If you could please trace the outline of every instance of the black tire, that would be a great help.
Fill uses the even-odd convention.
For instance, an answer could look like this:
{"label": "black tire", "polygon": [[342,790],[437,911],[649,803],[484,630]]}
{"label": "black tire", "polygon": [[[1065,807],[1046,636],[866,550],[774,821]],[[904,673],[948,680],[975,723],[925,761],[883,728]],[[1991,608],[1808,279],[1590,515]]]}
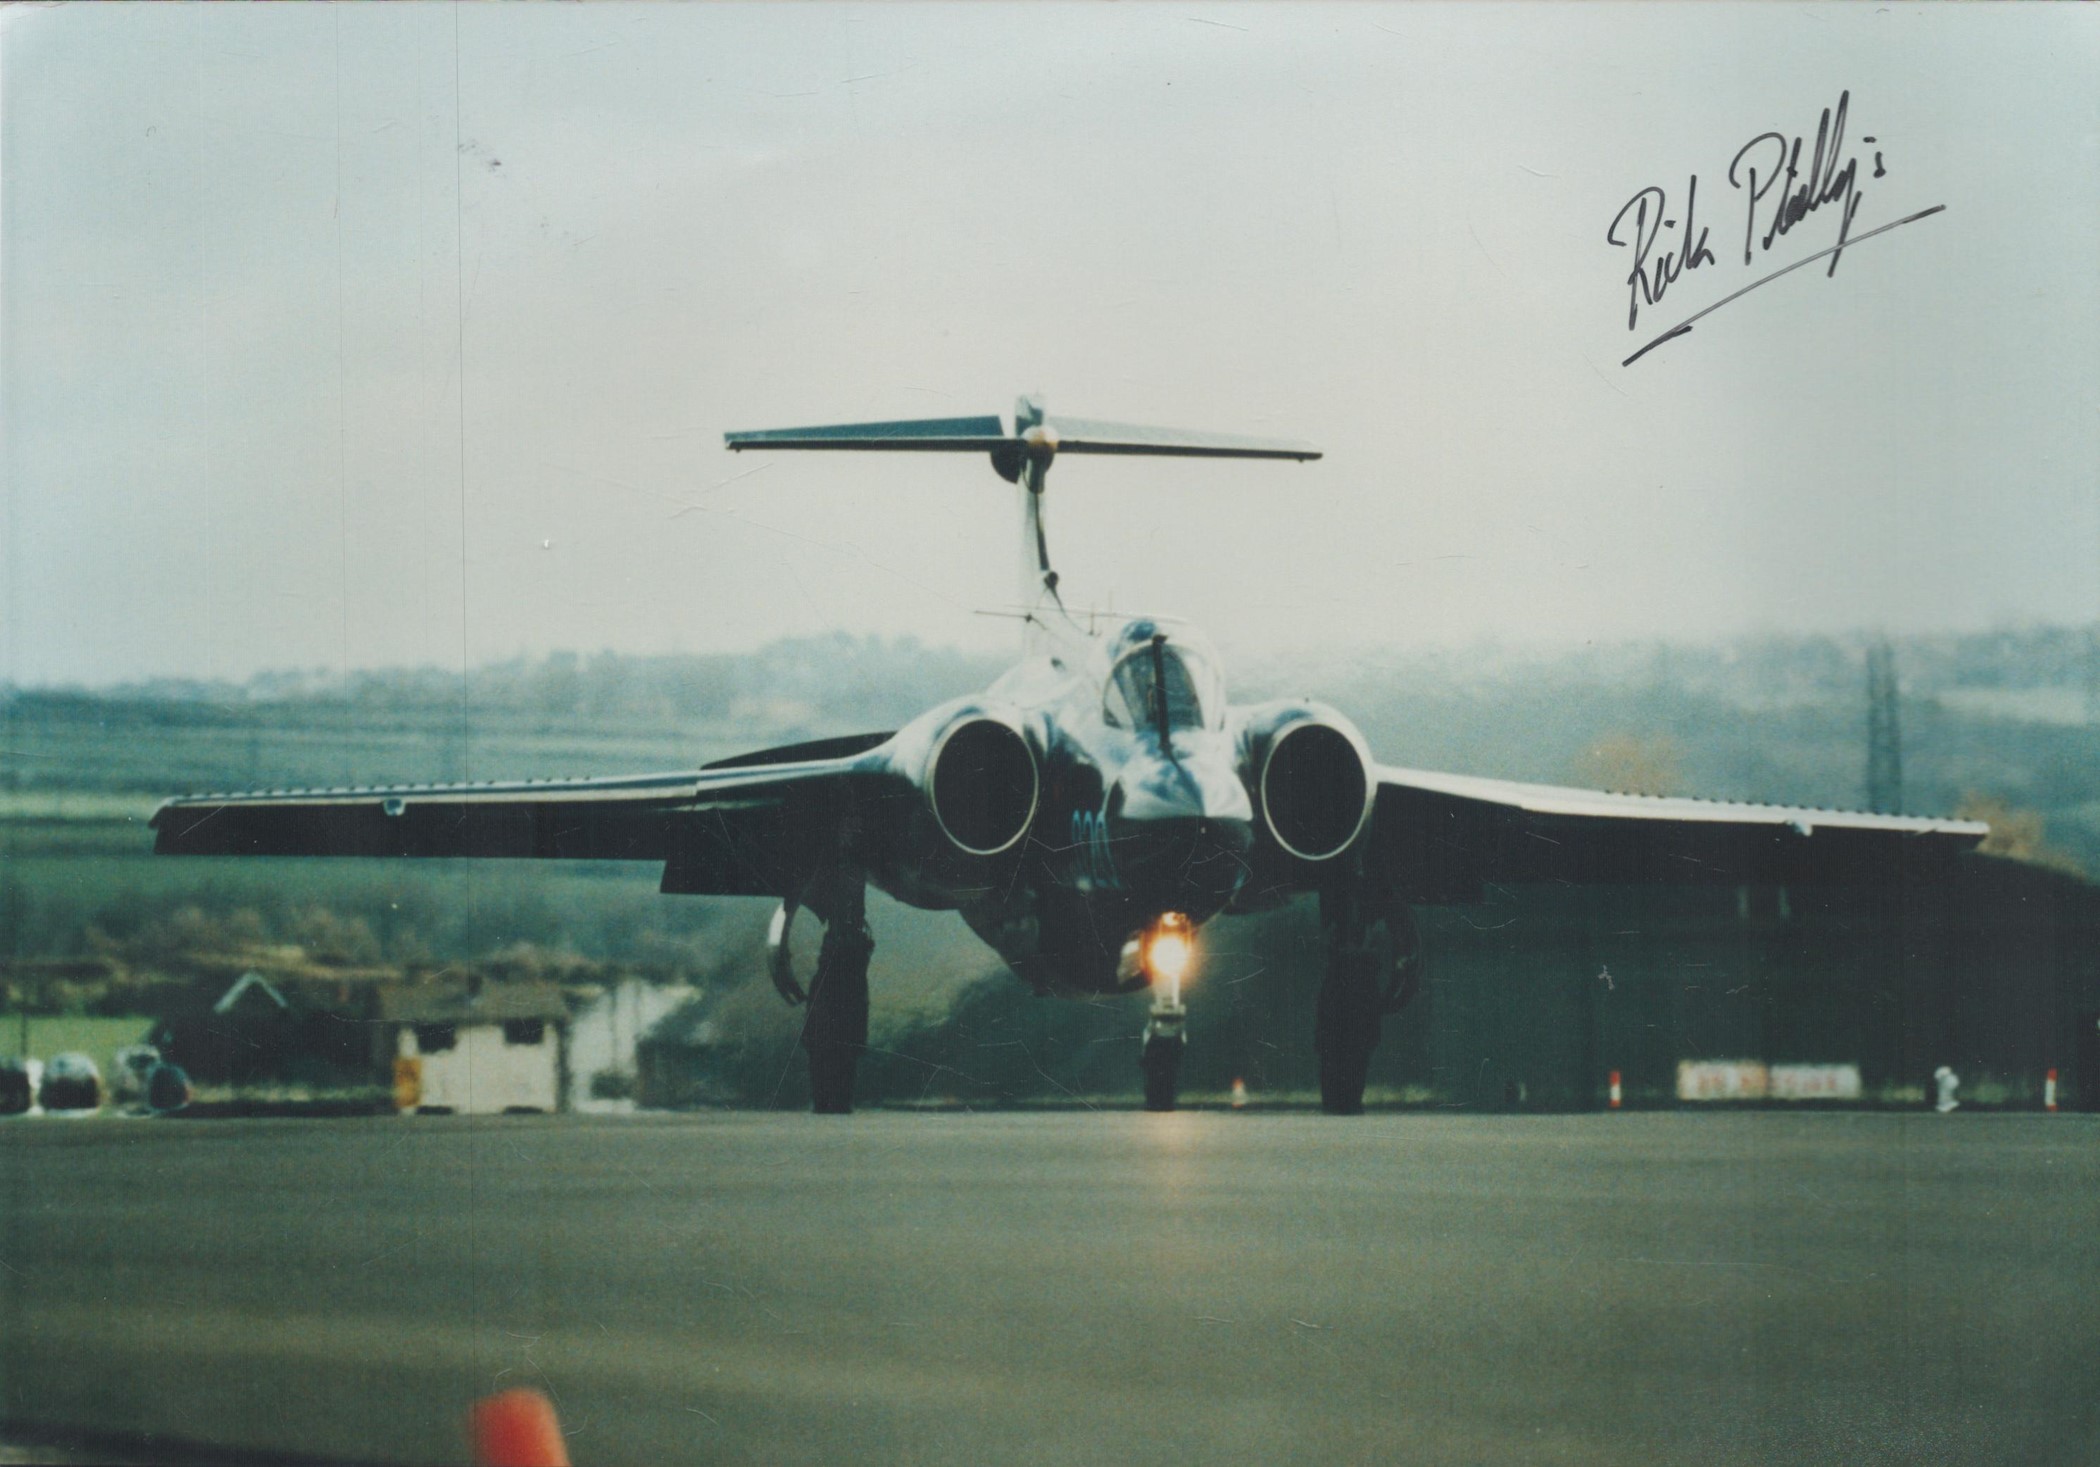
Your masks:
{"label": "black tire", "polygon": [[97,1080],[86,1078],[64,1077],[46,1080],[41,1087],[39,1101],[46,1112],[94,1111],[100,1108],[104,1102],[101,1087]]}
{"label": "black tire", "polygon": [[864,934],[829,928],[811,985],[801,1044],[807,1051],[813,1113],[820,1114],[851,1114],[858,1061],[867,1044],[869,1014],[868,965],[874,942]]}
{"label": "black tire", "polygon": [[849,1002],[826,1002],[821,987],[812,996],[802,1039],[808,1058],[812,1111],[817,1114],[848,1114],[852,1113],[858,1059],[865,1046],[866,1026],[865,985],[861,986],[863,998],[857,1016]]}
{"label": "black tire", "polygon": [[1382,997],[1368,973],[1357,971],[1357,964],[1341,963],[1332,967],[1321,988],[1316,1019],[1315,1040],[1323,1112],[1336,1115],[1359,1115],[1364,1111],[1363,1098],[1370,1062],[1382,1032]]}
{"label": "black tire", "polygon": [[1368,1044],[1337,1045],[1319,1055],[1319,1076],[1322,1111],[1331,1115],[1359,1116],[1364,1112],[1363,1096],[1366,1088],[1371,1049]]}
{"label": "black tire", "polygon": [[1185,1045],[1183,1039],[1150,1039],[1142,1046],[1139,1063],[1143,1075],[1144,1109],[1154,1112],[1171,1112],[1177,1108],[1178,1072]]}
{"label": "black tire", "polygon": [[826,1045],[811,1045],[809,1053],[809,1067],[813,1114],[852,1114],[858,1055],[857,1047],[834,1043]]}
{"label": "black tire", "polygon": [[34,1097],[28,1074],[18,1063],[0,1063],[0,1115],[20,1115],[31,1109]]}
{"label": "black tire", "polygon": [[146,1090],[147,1107],[157,1113],[168,1114],[185,1108],[192,1099],[190,1082],[185,1072],[177,1066],[165,1062],[156,1066],[151,1073]]}

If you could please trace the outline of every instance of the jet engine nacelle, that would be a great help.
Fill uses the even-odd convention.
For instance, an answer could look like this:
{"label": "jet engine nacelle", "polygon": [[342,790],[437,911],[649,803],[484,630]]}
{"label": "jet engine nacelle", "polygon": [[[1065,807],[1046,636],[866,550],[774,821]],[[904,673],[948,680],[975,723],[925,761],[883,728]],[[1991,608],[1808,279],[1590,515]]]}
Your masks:
{"label": "jet engine nacelle", "polygon": [[953,909],[969,893],[1004,878],[1008,864],[1018,860],[1037,815],[1042,793],[1040,742],[1020,715],[1003,705],[968,698],[935,709],[898,732],[891,748],[890,768],[916,791],[916,810],[904,821],[884,822],[885,833],[864,850],[869,872],[881,887],[908,904],[933,909]]}
{"label": "jet engine nacelle", "polygon": [[1319,703],[1290,702],[1261,705],[1246,711],[1239,733],[1239,764],[1251,798],[1262,843],[1298,862],[1321,863],[1342,855],[1354,845],[1367,824],[1376,795],[1376,774],[1366,743],[1350,720]]}
{"label": "jet engine nacelle", "polygon": [[1017,720],[981,713],[952,721],[936,739],[922,782],[928,805],[944,836],[964,855],[982,857],[998,856],[1018,845],[1032,825],[1040,796],[1039,764],[1033,747]]}
{"label": "jet engine nacelle", "polygon": [[1020,715],[1002,706],[972,699],[938,709],[907,727],[897,738],[892,767],[917,787],[923,802],[921,817],[913,822],[927,838],[908,841],[908,849],[946,851],[948,858],[939,866],[969,868],[1017,852],[1034,822],[1041,797],[1041,766],[1037,742]]}

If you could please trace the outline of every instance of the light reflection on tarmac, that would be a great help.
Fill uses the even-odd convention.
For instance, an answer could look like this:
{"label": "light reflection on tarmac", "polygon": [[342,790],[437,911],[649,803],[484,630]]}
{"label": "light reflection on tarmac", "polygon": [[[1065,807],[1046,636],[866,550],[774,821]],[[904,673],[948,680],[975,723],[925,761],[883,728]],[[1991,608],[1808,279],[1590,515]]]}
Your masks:
{"label": "light reflection on tarmac", "polygon": [[430,1463],[463,1461],[459,1414],[475,1395],[528,1383],[557,1399],[576,1463],[771,1462],[1844,1462],[2100,1460],[2091,1386],[2100,1369],[2100,1127],[2085,1117],[1860,1114],[1536,1116],[1072,1113],[759,1115],[13,1125],[0,1134],[0,1389],[10,1421],[324,1458]]}

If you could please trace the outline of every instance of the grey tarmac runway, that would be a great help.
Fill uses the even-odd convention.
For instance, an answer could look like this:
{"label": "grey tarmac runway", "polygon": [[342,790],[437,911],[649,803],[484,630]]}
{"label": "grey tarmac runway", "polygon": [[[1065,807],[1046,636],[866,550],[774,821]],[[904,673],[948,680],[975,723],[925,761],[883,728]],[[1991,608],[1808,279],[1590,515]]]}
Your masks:
{"label": "grey tarmac runway", "polygon": [[527,1383],[555,1397],[578,1465],[687,1462],[1140,1463],[2064,1463],[2100,1461],[2100,1125],[2085,1116],[1634,1114],[1569,1117],[1073,1112],[205,1122],[16,1122],[0,1127],[0,1406],[21,1431],[81,1430],[316,1458],[411,1463],[462,1462],[461,1412],[475,1395]]}

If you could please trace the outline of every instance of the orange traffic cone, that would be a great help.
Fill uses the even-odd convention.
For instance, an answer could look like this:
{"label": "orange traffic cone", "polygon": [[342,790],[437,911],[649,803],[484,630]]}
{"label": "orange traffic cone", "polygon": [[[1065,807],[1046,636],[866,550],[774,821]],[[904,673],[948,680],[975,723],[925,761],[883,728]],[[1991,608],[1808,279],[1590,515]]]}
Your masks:
{"label": "orange traffic cone", "polygon": [[555,1410],[546,1396],[534,1390],[518,1388],[476,1401],[470,1412],[469,1423],[474,1467],[571,1467]]}

